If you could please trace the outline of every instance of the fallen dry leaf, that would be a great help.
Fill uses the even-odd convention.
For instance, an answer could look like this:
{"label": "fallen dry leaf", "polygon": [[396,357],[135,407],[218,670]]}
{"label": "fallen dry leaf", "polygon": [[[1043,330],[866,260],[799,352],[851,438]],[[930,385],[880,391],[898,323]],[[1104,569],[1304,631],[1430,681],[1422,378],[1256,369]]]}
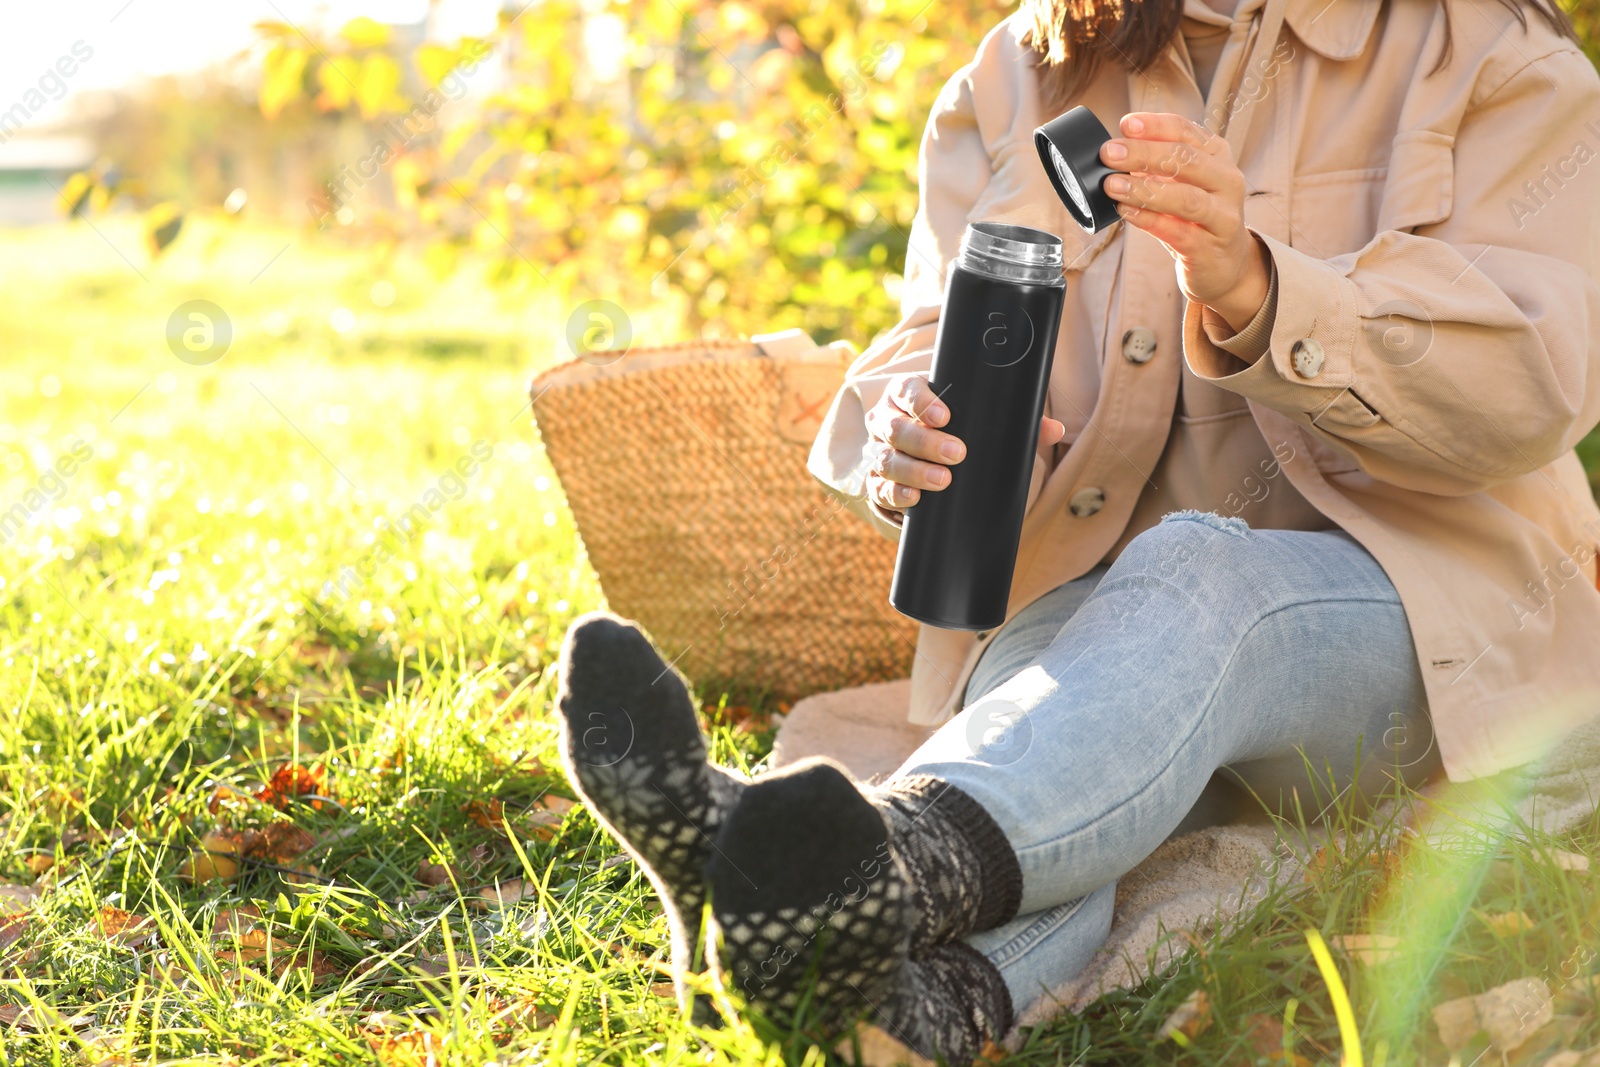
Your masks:
{"label": "fallen dry leaf", "polygon": [[836,1054],[847,1061],[851,1060],[854,1054],[853,1045],[860,1045],[861,1063],[886,1067],[936,1067],[934,1061],[924,1058],[887,1031],[875,1025],[866,1025],[859,1028],[854,1035],[848,1036],[839,1041],[834,1050]]}
{"label": "fallen dry leaf", "polygon": [[270,964],[273,974],[280,975],[291,969],[309,969],[316,978],[344,971],[342,967],[332,962],[321,952],[306,952],[278,938],[270,936],[264,929],[254,928],[234,937],[235,949],[215,952],[215,958],[224,962],[245,965],[260,963]]}
{"label": "fallen dry leaf", "polygon": [[[275,955],[289,954],[294,951],[293,947],[280,939],[272,937],[265,929],[253,928],[231,938],[236,946],[234,954],[237,959],[247,961],[263,958],[270,954]],[[218,953],[220,958],[224,953]]]}
{"label": "fallen dry leaf", "polygon": [[463,806],[462,811],[475,823],[483,828],[499,834],[504,834],[504,809],[501,801],[492,798],[487,801],[474,800]]}
{"label": "fallen dry leaf", "polygon": [[564,816],[573,810],[577,805],[573,800],[557,795],[547,793],[540,798],[539,803],[542,808],[553,813]]}
{"label": "fallen dry leaf", "polygon": [[219,910],[213,922],[212,931],[213,938],[225,934],[238,934],[253,928],[259,923],[260,911],[256,905],[246,904],[233,908]]}
{"label": "fallen dry leaf", "polygon": [[1284,1025],[1280,1018],[1270,1015],[1258,1013],[1247,1016],[1244,1021],[1248,1026],[1247,1036],[1259,1058],[1273,1064],[1283,1064],[1287,1067],[1311,1067],[1311,1061],[1297,1052],[1290,1051],[1286,1053],[1284,1046]]}
{"label": "fallen dry leaf", "polygon": [[1452,1052],[1464,1048],[1483,1027],[1478,1015],[1475,996],[1466,996],[1445,1001],[1435,1006],[1432,1013],[1441,1043]]}
{"label": "fallen dry leaf", "polygon": [[282,872],[284,879],[291,884],[295,885],[316,883],[321,884],[328,884],[331,880],[325,877],[317,866],[310,864],[291,868]]}
{"label": "fallen dry leaf", "polygon": [[1436,1005],[1433,1014],[1441,1041],[1451,1052],[1462,1048],[1481,1030],[1487,1032],[1492,1045],[1504,1052],[1513,1052],[1553,1018],[1553,996],[1548,985],[1541,978],[1525,977],[1493,988],[1475,996],[1458,998]]}
{"label": "fallen dry leaf", "polygon": [[[73,826],[63,829],[60,841],[63,849],[70,849],[85,844],[101,843],[108,840],[108,835],[99,829],[88,829]],[[113,838],[127,832],[119,829],[115,834],[109,836]]]}
{"label": "fallen dry leaf", "polygon": [[1557,1053],[1544,1061],[1541,1067],[1580,1067],[1584,1058],[1585,1053],[1573,1050],[1566,1050]]}
{"label": "fallen dry leaf", "polygon": [[1483,921],[1496,936],[1503,938],[1513,937],[1532,930],[1536,924],[1524,911],[1496,913],[1482,915]]}
{"label": "fallen dry leaf", "polygon": [[1194,1039],[1207,1030],[1212,1022],[1211,1004],[1208,993],[1203,989],[1196,989],[1165,1019],[1156,1036],[1157,1041],[1169,1039],[1180,1033],[1186,1038]]}
{"label": "fallen dry leaf", "polygon": [[237,791],[227,785],[219,785],[212,792],[208,798],[206,806],[209,813],[216,816],[224,809],[245,809],[257,802],[255,797]]}
{"label": "fallen dry leaf", "polygon": [[1552,853],[1553,860],[1558,868],[1573,872],[1586,873],[1590,868],[1590,858],[1584,855],[1563,850],[1555,849]]}
{"label": "fallen dry leaf", "polygon": [[673,982],[667,981],[665,982],[655,982],[650,985],[650,992],[654,995],[669,998],[676,998],[676,987]]}
{"label": "fallen dry leaf", "polygon": [[0,884],[0,912],[7,910],[7,905],[14,905],[9,910],[16,911],[31,905],[41,894],[39,889],[31,885]]}
{"label": "fallen dry leaf", "polygon": [[425,859],[419,863],[415,877],[425,885],[434,886],[442,886],[460,882],[462,878],[460,870],[453,865],[436,864]]}
{"label": "fallen dry leaf", "polygon": [[362,1031],[376,1058],[383,1067],[433,1067],[442,1060],[444,1038],[430,1031],[413,1031],[394,1033],[381,1030]]}
{"label": "fallen dry leaf", "polygon": [[427,977],[443,977],[450,974],[450,967],[448,959],[443,956],[434,956],[420,955],[412,962],[411,967]]}
{"label": "fallen dry leaf", "polygon": [[247,850],[247,854],[260,857],[276,864],[284,864],[307,851],[315,845],[315,838],[308,832],[290,822],[284,821],[274,823],[265,828]]}
{"label": "fallen dry leaf", "polygon": [[1356,934],[1338,935],[1327,939],[1330,945],[1345,952],[1351,959],[1366,966],[1372,966],[1387,962],[1395,957],[1398,944],[1398,939],[1390,934]]}
{"label": "fallen dry leaf", "polygon": [[106,939],[115,941],[129,948],[137,948],[149,940],[157,930],[151,918],[104,905],[99,911],[95,920],[91,922],[90,929]]}
{"label": "fallen dry leaf", "polygon": [[539,894],[536,886],[525,883],[523,879],[513,879],[480,889],[477,894],[479,898],[492,904],[503,905],[520,901],[537,899]]}
{"label": "fallen dry leaf", "polygon": [[19,940],[26,931],[28,923],[27,916],[0,916],[0,952],[8,949]]}
{"label": "fallen dry leaf", "polygon": [[92,1015],[83,1013],[67,1016],[57,1009],[44,1005],[21,1006],[13,1004],[0,1005],[0,1022],[21,1029],[37,1031],[51,1028],[68,1027],[80,1030],[91,1025],[94,1020]]}
{"label": "fallen dry leaf", "polygon": [[36,878],[51,870],[56,864],[55,856],[39,853],[29,854],[24,861],[24,865]]}
{"label": "fallen dry leaf", "polygon": [[[288,764],[276,771],[267,785],[257,792],[256,798],[281,810],[285,809],[293,798],[310,794],[327,795],[324,783],[324,771],[320,763],[309,768],[296,764]],[[312,807],[319,811],[322,806],[321,801],[312,800]]]}
{"label": "fallen dry leaf", "polygon": [[524,813],[516,822],[516,827],[522,836],[548,842],[555,838],[565,818],[562,814],[548,810],[535,810]]}

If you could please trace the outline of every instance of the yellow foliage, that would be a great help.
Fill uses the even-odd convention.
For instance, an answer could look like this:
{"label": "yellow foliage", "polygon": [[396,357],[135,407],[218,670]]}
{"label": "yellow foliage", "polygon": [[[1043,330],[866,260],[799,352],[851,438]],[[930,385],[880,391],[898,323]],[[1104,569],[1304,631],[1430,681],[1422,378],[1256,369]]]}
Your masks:
{"label": "yellow foliage", "polygon": [[316,104],[324,110],[340,110],[349,107],[355,96],[356,82],[360,75],[360,66],[350,58],[339,56],[322,62],[318,69],[317,80],[321,90]]}
{"label": "yellow foliage", "polygon": [[274,118],[290,103],[299,97],[303,90],[302,81],[310,54],[305,50],[285,44],[279,44],[271,49],[264,58],[262,79],[258,99],[261,112],[267,118]]}
{"label": "yellow foliage", "polygon": [[391,36],[390,28],[368,17],[362,16],[349,21],[341,30],[340,36],[357,48],[379,48],[389,43]]}
{"label": "yellow foliage", "polygon": [[[800,324],[821,341],[843,336],[863,345],[898,317],[897,302],[885,288],[904,272],[907,234],[916,208],[916,157],[922,122],[938,92],[1005,11],[969,0],[941,5],[937,20],[922,16],[923,4],[865,0],[823,5],[797,0],[634,0],[622,9],[627,32],[598,40],[580,2],[547,0],[503,21],[493,46],[506,74],[491,93],[457,102],[437,138],[415,147],[416,162],[391,167],[398,216],[379,222],[397,235],[432,235],[434,242],[498,250],[510,272],[573,286],[572,299],[663,300],[689,308],[690,327],[722,336]],[[369,20],[356,20],[312,55],[322,108],[374,118],[414,106],[402,94],[401,62],[412,64],[430,91],[460,64],[468,44],[428,43],[402,56]],[[307,56],[292,39],[264,31],[274,48],[262,92],[263,111],[275,114],[302,92]]]}
{"label": "yellow foliage", "polygon": [[430,87],[438,87],[444,78],[460,64],[462,57],[459,50],[436,44],[429,43],[420,46],[415,54],[416,67],[424,80]]}
{"label": "yellow foliage", "polygon": [[363,118],[372,119],[390,109],[397,101],[397,92],[400,82],[400,70],[395,61],[388,55],[376,53],[366,57],[361,64],[359,77],[356,84],[355,98]]}

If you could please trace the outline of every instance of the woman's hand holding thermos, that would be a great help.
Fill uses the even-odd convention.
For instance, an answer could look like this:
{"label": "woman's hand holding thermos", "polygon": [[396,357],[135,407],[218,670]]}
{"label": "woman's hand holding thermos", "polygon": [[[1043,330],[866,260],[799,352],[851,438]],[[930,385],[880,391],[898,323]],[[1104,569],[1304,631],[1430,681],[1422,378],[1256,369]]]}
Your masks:
{"label": "woman's hand holding thermos", "polygon": [[[922,490],[940,491],[951,483],[951,468],[965,457],[965,445],[956,437],[939,429],[948,423],[951,412],[937,397],[924,376],[904,373],[891,379],[879,400],[866,414],[866,427],[877,451],[866,485],[867,497],[888,511],[900,511],[917,503]],[[1047,415],[1041,419],[1040,444],[1050,447],[1064,438],[1065,426]]]}

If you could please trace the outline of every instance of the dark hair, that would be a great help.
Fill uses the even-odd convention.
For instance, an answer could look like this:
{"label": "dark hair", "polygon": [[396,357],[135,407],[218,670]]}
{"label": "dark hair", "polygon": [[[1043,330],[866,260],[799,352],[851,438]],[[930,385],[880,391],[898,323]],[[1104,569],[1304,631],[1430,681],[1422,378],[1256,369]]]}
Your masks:
{"label": "dark hair", "polygon": [[[1117,58],[1136,71],[1148,68],[1162,53],[1180,27],[1184,0],[1022,0],[1019,12],[1025,24],[1023,42],[1036,52],[1046,101],[1061,107],[1090,82],[1107,57]],[[1576,42],[1579,38],[1570,20],[1554,0],[1498,0],[1527,28],[1525,8],[1533,7],[1556,32]],[[1444,47],[1430,74],[1446,65],[1452,51],[1448,0],[1440,0],[1447,18]]]}

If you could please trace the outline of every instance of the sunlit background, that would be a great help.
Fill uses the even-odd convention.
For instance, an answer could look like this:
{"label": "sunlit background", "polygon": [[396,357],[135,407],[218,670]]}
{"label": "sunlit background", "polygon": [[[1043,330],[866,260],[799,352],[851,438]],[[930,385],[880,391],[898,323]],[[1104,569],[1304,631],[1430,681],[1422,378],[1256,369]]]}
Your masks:
{"label": "sunlit background", "polygon": [[[7,1062],[509,1064],[828,1063],[803,1035],[686,1026],[664,981],[666,923],[643,877],[572,798],[556,756],[552,662],[568,623],[604,597],[526,399],[529,377],[573,356],[573,314],[602,300],[637,347],[790,330],[861,347],[894,321],[916,195],[916,142],[935,94],[1009,8],[945,0],[307,3],[302,0],[11,2],[0,15],[0,1047]],[[1234,929],[1148,981],[1045,1029],[1014,1064],[1173,1062],[1336,1062],[1343,1040],[1334,991],[1348,986],[1372,1063],[1464,1063],[1506,1051],[1468,1010],[1447,1033],[1432,1021],[1437,1006],[1534,976],[1551,996],[1513,1063],[1598,1044],[1600,914],[1586,868],[1600,830],[1589,820],[1556,840],[1486,829],[1486,847],[1424,848],[1397,822],[1306,852],[1307,865]],[[786,700],[756,680],[693,679],[718,761],[759,768]],[[1328,935],[1342,986],[1307,953],[1308,927]],[[671,470],[673,455],[638,454],[641,477]]]}

